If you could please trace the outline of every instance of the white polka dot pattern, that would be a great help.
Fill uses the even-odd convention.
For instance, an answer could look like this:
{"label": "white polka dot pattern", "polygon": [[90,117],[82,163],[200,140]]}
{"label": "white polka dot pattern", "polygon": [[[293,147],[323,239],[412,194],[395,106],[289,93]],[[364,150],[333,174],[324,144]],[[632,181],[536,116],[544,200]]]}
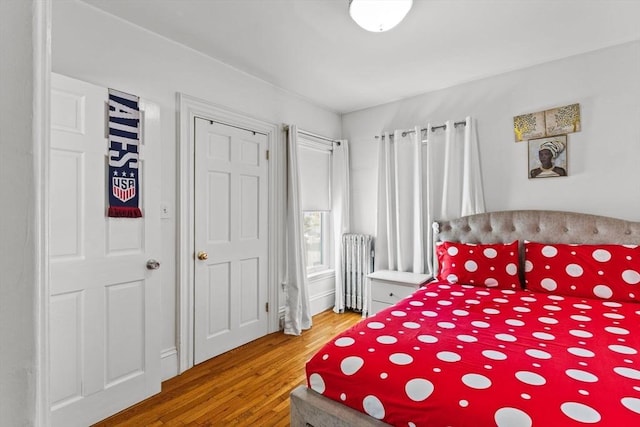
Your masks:
{"label": "white polka dot pattern", "polygon": [[[463,426],[495,425],[503,427],[560,425],[570,427],[591,425],[640,426],[640,306],[635,303],[545,294],[519,290],[487,289],[436,281],[419,290],[410,297],[349,329],[327,344],[311,358],[306,367],[308,386],[317,392],[392,425],[415,426]],[[617,258],[614,250],[601,251],[589,255],[594,263],[605,264]],[[556,248],[539,253],[547,259],[558,256],[563,250]],[[567,265],[562,270],[577,273],[579,269]]]}
{"label": "white polka dot pattern", "polygon": [[590,298],[598,298],[607,300],[640,302],[640,246],[632,245],[587,245],[547,244],[525,241],[525,286],[528,290],[555,293],[553,294]]}
{"label": "white polka dot pattern", "polygon": [[468,244],[453,242],[437,242],[436,253],[438,259],[439,271],[438,277],[442,280],[452,284],[466,284],[491,288],[520,289],[520,284],[518,274],[518,241],[507,244]]}

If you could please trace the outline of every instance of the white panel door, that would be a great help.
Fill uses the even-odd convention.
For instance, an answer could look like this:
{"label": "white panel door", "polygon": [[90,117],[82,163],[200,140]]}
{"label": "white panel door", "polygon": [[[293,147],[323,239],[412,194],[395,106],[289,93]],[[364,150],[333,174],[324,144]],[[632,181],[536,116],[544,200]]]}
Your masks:
{"label": "white panel door", "polygon": [[86,426],[105,418],[160,391],[160,343],[159,334],[160,288],[158,273],[147,268],[147,261],[160,254],[159,183],[160,152],[159,125],[159,109],[156,105],[140,102],[142,112],[140,156],[141,207],[144,218],[107,218],[106,178],[108,173],[108,144],[106,133],[108,89],[54,74],[52,78],[51,108],[50,197],[50,383],[51,419],[54,426]]}
{"label": "white panel door", "polygon": [[268,187],[267,136],[235,127],[195,118],[195,201],[194,240],[195,244],[194,271],[194,363],[196,364],[267,334],[268,330],[267,304],[268,298]]}

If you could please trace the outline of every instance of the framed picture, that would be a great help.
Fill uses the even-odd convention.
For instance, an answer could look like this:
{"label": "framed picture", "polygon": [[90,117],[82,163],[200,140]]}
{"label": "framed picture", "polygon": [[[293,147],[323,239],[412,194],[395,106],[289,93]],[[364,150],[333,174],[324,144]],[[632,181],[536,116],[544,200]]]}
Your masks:
{"label": "framed picture", "polygon": [[546,136],[552,136],[576,132],[580,132],[580,105],[576,103],[576,104],[569,105],[544,111],[545,117]]}
{"label": "framed picture", "polygon": [[526,114],[514,117],[514,131],[515,141],[518,142],[535,138],[539,138],[545,136],[545,112],[541,111],[541,112]]}
{"label": "framed picture", "polygon": [[558,135],[556,136],[529,140],[528,153],[528,176],[530,179],[537,178],[541,178],[567,176],[567,135]]}

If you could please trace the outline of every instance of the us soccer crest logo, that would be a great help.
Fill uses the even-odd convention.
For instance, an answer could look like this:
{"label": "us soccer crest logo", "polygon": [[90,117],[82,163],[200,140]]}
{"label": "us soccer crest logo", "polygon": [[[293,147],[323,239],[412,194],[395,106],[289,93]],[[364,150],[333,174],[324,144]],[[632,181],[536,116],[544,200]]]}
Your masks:
{"label": "us soccer crest logo", "polygon": [[132,199],[136,196],[136,180],[132,178],[112,177],[112,191],[114,196],[119,200],[123,202],[126,202]]}

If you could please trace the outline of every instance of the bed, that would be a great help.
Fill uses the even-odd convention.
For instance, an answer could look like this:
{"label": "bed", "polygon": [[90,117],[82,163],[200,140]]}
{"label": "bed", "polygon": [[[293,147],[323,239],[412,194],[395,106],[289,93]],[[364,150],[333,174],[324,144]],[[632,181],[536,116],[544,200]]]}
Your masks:
{"label": "bed", "polygon": [[437,278],[397,304],[366,319],[332,339],[309,360],[306,367],[307,383],[291,391],[291,426],[495,426],[504,427],[535,426],[640,426],[640,245],[640,222],[569,212],[525,210],[485,213],[437,223],[435,237],[439,265]]}

